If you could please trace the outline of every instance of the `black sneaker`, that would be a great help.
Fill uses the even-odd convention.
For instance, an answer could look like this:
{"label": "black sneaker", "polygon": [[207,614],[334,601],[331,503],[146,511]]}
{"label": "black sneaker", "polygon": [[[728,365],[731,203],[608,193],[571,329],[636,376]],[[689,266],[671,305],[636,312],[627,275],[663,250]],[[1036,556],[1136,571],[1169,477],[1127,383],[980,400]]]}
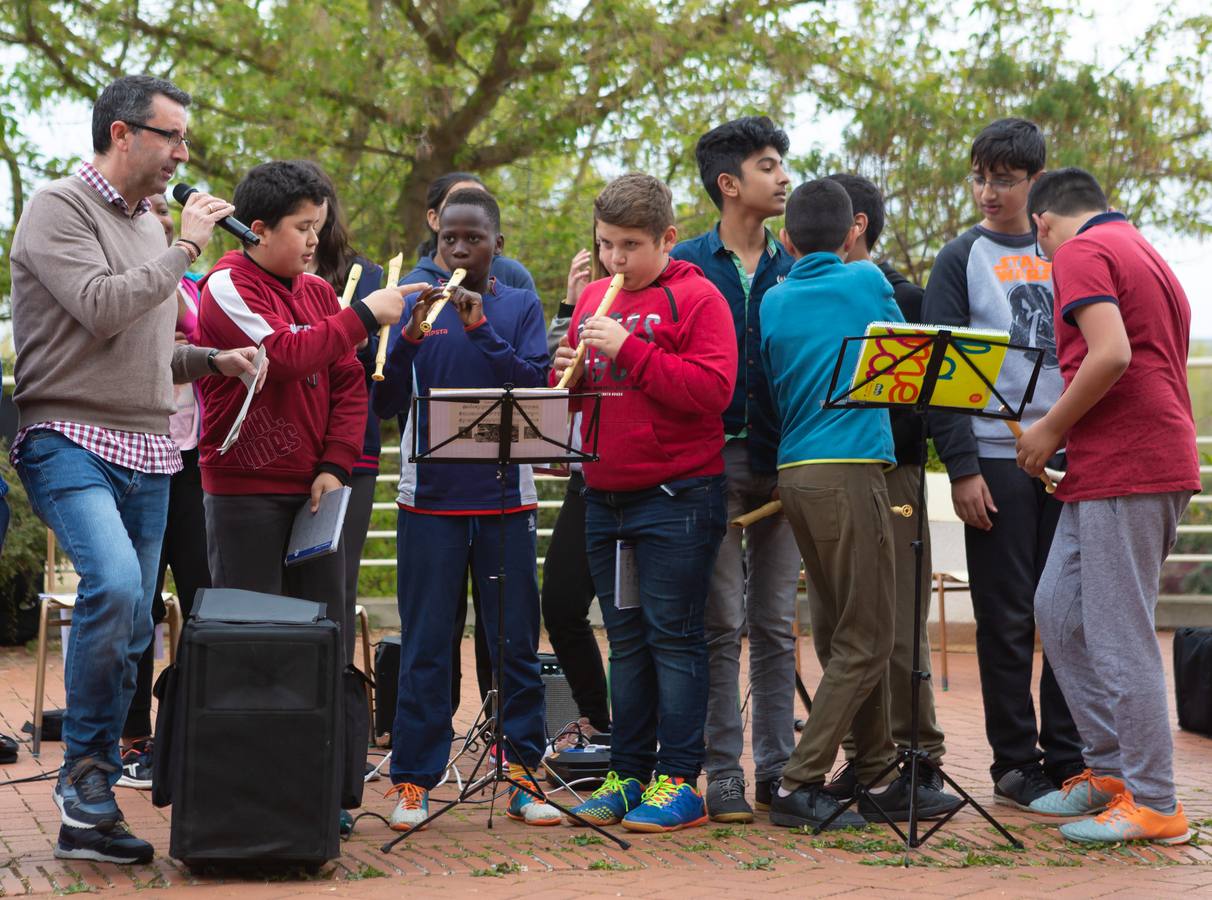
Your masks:
{"label": "black sneaker", "polygon": [[53,852],[57,859],[80,859],[121,864],[139,864],[151,862],[155,851],[151,844],[134,836],[123,820],[112,826],[107,832],[94,828],[79,828],[61,825],[58,840]]}
{"label": "black sneaker", "polygon": [[705,797],[708,815],[711,820],[719,823],[740,824],[754,822],[754,811],[745,798],[745,783],[742,778],[733,776],[719,778],[708,783]]}
{"label": "black sneaker", "polygon": [[1044,795],[1054,791],[1055,787],[1039,765],[1032,765],[1012,770],[1003,775],[995,784],[993,792],[995,802],[1015,807],[1025,811],[1032,811],[1030,804]]}
{"label": "black sneaker", "polygon": [[152,790],[152,763],[153,743],[151,738],[133,742],[129,748],[122,753],[122,773],[115,786],[132,788],[142,790]]}
{"label": "black sneaker", "polygon": [[833,776],[829,782],[822,789],[839,801],[844,802],[852,798],[856,791],[858,782],[857,771],[852,762],[848,761]]}
{"label": "black sneaker", "polygon": [[935,791],[941,792],[945,790],[944,780],[939,769],[934,766],[921,766],[918,771],[919,787],[925,787]]}
{"label": "black sneaker", "polygon": [[[859,799],[859,811],[867,821],[878,824],[885,821],[876,807],[895,823],[909,821],[910,789],[910,776],[908,772],[903,772],[887,786],[878,792],[870,792]],[[940,817],[957,809],[963,802],[960,798],[919,782],[916,797],[917,814],[920,819],[928,819]],[[926,775],[924,767],[919,770],[919,775]]]}
{"label": "black sneaker", "polygon": [[770,809],[772,797],[776,793],[781,782],[779,777],[769,779],[757,780],[755,784],[755,801],[754,805],[756,809],[765,811]]}
{"label": "black sneaker", "polygon": [[76,829],[97,829],[101,831],[108,831],[124,819],[109,784],[109,774],[116,771],[111,764],[90,757],[78,760],[69,773],[61,769],[53,793],[53,798],[61,813],[62,823]]}
{"label": "black sneaker", "polygon": [[[786,827],[803,827],[815,829],[837,812],[841,805],[835,798],[825,791],[823,783],[804,785],[785,797],[776,791],[772,798],[770,809],[770,819],[773,824]],[[862,816],[850,810],[846,810],[830,822],[826,830],[835,830],[849,827],[862,828],[867,824]]]}
{"label": "black sneaker", "polygon": [[1073,777],[1081,776],[1087,768],[1083,760],[1058,767],[1044,766],[1045,775],[1051,782],[1057,790],[1062,790],[1066,782]]}

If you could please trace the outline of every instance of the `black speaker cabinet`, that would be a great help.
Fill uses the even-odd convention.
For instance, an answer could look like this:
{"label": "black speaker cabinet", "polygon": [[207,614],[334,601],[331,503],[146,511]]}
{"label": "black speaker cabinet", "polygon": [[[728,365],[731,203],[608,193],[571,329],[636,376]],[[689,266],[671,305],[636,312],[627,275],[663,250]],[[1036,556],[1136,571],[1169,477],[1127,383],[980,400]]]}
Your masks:
{"label": "black speaker cabinet", "polygon": [[201,592],[181,637],[168,771],[173,802],[170,855],[192,867],[233,862],[293,864],[315,867],[339,855],[338,824],[342,750],[340,745],[342,649],[337,625],[325,618],[325,604],[238,590],[210,589]]}

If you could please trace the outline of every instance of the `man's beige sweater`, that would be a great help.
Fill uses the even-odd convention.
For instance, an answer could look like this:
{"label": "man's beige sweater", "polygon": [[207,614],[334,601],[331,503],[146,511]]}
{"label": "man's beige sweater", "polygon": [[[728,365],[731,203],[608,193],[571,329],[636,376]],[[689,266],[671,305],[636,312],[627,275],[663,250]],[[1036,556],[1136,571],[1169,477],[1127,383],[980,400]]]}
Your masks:
{"label": "man's beige sweater", "polygon": [[14,399],[22,427],[45,421],[60,420],[146,434],[168,434],[168,419],[175,409],[172,385],[208,375],[207,348],[175,345],[176,287],[189,264],[189,256],[181,247],[166,247],[162,226],[150,213],[130,218],[81,179],[73,176],[51,183],[33,194],[18,224],[11,248],[12,320],[16,354]]}

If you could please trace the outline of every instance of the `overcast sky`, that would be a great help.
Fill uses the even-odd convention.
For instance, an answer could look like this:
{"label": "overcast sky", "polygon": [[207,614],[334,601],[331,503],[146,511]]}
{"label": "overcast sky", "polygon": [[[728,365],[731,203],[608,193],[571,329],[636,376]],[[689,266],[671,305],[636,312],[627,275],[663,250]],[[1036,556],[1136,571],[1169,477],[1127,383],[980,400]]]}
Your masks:
{"label": "overcast sky", "polygon": [[[1156,0],[1082,0],[1093,16],[1090,22],[1076,22],[1072,31],[1074,46],[1086,57],[1100,57],[1103,62],[1120,58],[1119,48],[1132,43],[1169,3]],[[1163,234],[1146,232],[1174,269],[1187,292],[1193,308],[1192,337],[1212,339],[1212,240],[1201,241],[1190,238],[1173,238]],[[88,108],[83,106],[59,106],[46,116],[31,118],[25,123],[25,134],[40,142],[51,155],[82,154],[90,145]],[[809,103],[789,126],[793,153],[818,141],[824,131],[818,118],[813,118]],[[1203,14],[1205,4],[1197,0],[1174,0],[1173,4],[1181,13]],[[11,208],[7,177],[0,180],[0,217],[7,217]],[[965,17],[957,14],[957,26],[963,28]],[[1029,14],[1030,5],[1024,5],[1024,14]],[[1166,60],[1157,60],[1163,66]]]}

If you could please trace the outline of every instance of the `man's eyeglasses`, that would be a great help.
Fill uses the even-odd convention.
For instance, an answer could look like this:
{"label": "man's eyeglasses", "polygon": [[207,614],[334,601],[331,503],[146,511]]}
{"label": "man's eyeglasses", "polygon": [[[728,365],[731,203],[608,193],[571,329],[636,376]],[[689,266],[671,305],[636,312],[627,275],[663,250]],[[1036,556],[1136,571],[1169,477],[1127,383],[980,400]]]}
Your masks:
{"label": "man's eyeglasses", "polygon": [[1010,190],[1029,179],[1029,176],[1014,180],[1003,179],[1001,178],[987,179],[981,175],[971,174],[964,179],[977,190],[983,190],[987,184],[990,187],[997,193],[1002,193]]}
{"label": "man's eyeglasses", "polygon": [[129,127],[137,129],[142,129],[159,135],[165,138],[170,146],[174,148],[183,145],[188,149],[192,147],[191,142],[180,133],[176,131],[171,131],[141,123],[137,123],[125,122]]}

